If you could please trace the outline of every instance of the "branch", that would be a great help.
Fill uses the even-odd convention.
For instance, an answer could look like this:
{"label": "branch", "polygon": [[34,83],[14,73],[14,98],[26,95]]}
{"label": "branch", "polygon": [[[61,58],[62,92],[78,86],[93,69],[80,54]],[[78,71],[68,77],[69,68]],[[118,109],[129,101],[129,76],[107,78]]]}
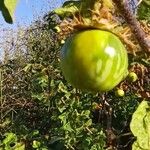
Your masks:
{"label": "branch", "polygon": [[139,44],[143,49],[144,50],[148,53],[150,53],[150,40],[146,38],[148,37],[147,36],[143,29],[142,29],[140,24],[133,14],[129,4],[128,0],[124,0],[124,4],[121,0],[113,0],[114,4],[115,3],[119,10],[122,15],[127,23],[130,27],[132,32],[134,33],[136,39],[138,40]]}

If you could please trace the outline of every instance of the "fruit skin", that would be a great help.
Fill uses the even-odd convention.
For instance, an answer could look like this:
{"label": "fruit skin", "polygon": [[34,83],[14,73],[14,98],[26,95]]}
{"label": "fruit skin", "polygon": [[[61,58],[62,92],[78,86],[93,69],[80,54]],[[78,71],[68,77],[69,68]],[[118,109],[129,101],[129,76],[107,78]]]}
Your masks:
{"label": "fruit skin", "polygon": [[121,89],[119,89],[115,91],[115,95],[118,97],[123,97],[125,94],[123,90]]}
{"label": "fruit skin", "polygon": [[61,67],[63,74],[68,82],[69,82],[75,87],[79,89],[98,92],[99,91],[108,91],[112,89],[121,82],[122,79],[126,77],[128,70],[127,71],[128,65],[128,58],[126,50],[124,46],[121,42],[118,37],[111,33],[107,31],[98,30],[94,29],[96,30],[87,30],[79,32],[73,35],[67,39],[61,50]]}
{"label": "fruit skin", "polygon": [[137,81],[138,78],[136,73],[132,72],[130,72],[128,76],[128,80],[131,82],[133,82]]}

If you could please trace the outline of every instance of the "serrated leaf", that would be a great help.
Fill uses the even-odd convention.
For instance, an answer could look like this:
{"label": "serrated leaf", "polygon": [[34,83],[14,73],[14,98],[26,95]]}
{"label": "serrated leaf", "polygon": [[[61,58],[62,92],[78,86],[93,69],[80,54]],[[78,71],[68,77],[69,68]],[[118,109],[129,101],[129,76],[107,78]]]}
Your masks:
{"label": "serrated leaf", "polygon": [[17,141],[17,136],[13,133],[6,133],[5,135],[6,137],[3,141],[4,144],[7,145],[9,144]]}
{"label": "serrated leaf", "polygon": [[[142,101],[140,105],[139,105],[137,109],[134,113],[132,117],[132,119],[130,124],[130,128],[132,132],[137,139],[137,140],[133,145],[133,149],[138,146],[138,147],[142,149],[149,150],[150,148],[150,131],[149,133],[150,129],[150,103],[146,101]],[[136,149],[138,149],[137,147]]]}
{"label": "serrated leaf", "polygon": [[6,22],[12,24],[13,22],[13,17],[14,13],[17,3],[18,0],[0,0],[0,9],[2,12],[2,14]]}

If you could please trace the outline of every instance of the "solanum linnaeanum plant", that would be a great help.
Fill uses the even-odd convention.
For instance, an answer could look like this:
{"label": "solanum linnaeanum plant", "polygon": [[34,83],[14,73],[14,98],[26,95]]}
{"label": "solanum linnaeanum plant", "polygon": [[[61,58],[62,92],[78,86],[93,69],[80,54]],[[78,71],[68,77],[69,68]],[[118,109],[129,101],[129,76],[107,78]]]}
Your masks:
{"label": "solanum linnaeanum plant", "polygon": [[127,71],[128,65],[128,58],[126,50],[124,46],[121,42],[117,36],[107,31],[97,30],[99,29],[95,29],[91,30],[87,30],[76,33],[67,39],[61,51],[61,65],[62,71],[67,81],[71,83],[74,87],[84,90],[93,91],[108,91],[112,89],[121,82],[123,78],[127,75],[128,69]]}

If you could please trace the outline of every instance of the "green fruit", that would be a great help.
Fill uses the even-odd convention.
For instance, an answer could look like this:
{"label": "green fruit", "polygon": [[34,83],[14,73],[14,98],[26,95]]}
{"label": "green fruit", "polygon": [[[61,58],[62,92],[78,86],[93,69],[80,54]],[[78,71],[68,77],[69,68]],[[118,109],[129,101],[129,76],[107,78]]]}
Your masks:
{"label": "green fruit", "polygon": [[118,97],[123,97],[125,93],[124,92],[122,89],[119,89],[115,91],[115,95]]}
{"label": "green fruit", "polygon": [[61,65],[62,71],[67,81],[71,83],[74,87],[84,90],[93,91],[108,91],[112,89],[117,85],[126,77],[128,70],[127,71],[128,65],[128,58],[126,50],[124,46],[121,42],[118,37],[111,33],[107,31],[98,30],[94,29],[96,30],[87,30],[79,32],[73,35],[69,38],[66,41],[62,48],[61,53]]}
{"label": "green fruit", "polygon": [[65,40],[61,40],[60,44],[61,42],[62,46],[65,42]]}
{"label": "green fruit", "polygon": [[61,32],[61,30],[59,26],[55,26],[54,29],[57,33]]}
{"label": "green fruit", "polygon": [[137,81],[138,78],[136,73],[132,72],[130,72],[128,76],[128,78],[130,82],[134,82]]}

